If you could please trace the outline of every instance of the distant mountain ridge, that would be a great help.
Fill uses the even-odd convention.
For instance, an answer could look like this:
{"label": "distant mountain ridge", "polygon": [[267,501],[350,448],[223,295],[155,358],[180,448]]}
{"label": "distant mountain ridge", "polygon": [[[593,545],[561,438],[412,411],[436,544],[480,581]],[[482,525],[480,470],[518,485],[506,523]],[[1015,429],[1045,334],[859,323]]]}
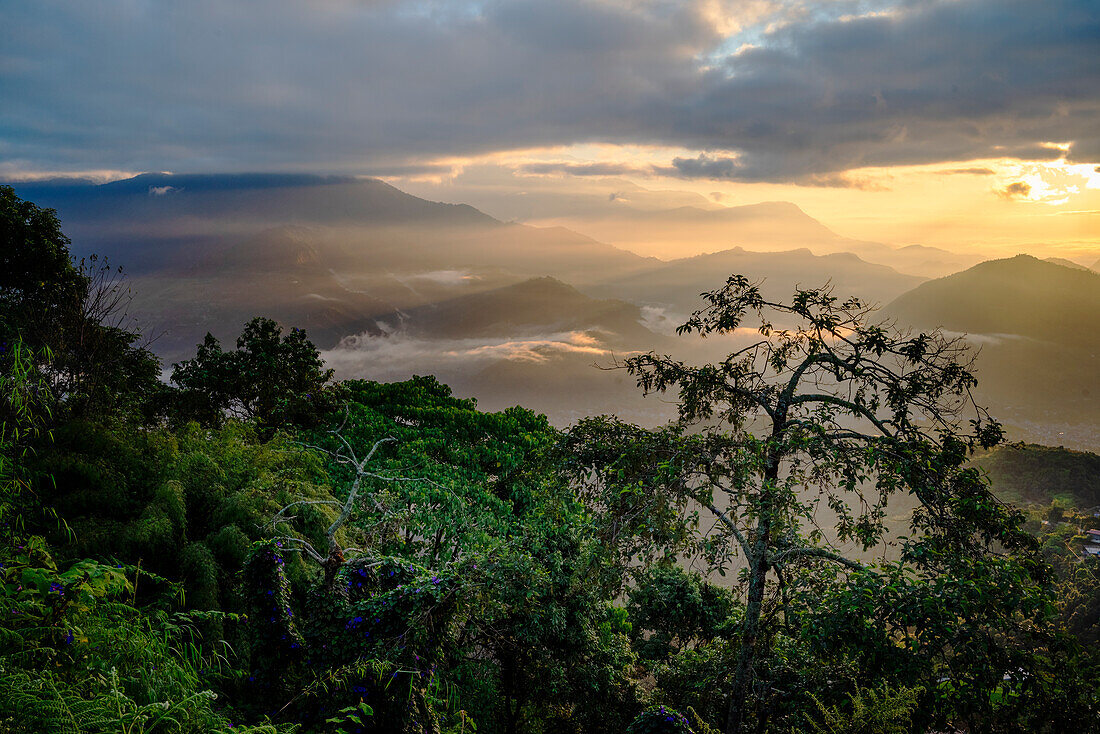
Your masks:
{"label": "distant mountain ridge", "polygon": [[1011,258],[984,262],[960,273],[921,284],[886,306],[884,312],[904,324],[923,329],[938,327],[968,335],[968,340],[981,349],[977,362],[979,400],[993,407],[997,416],[1022,425],[1061,425],[1056,435],[1029,430],[1030,441],[1040,437],[1045,443],[1068,441],[1081,446],[1100,446],[1100,332],[1097,328],[1097,316],[1100,312],[1100,274],[1043,261],[1026,254]]}
{"label": "distant mountain ridge", "polygon": [[886,310],[906,322],[926,326],[940,326],[955,331],[979,334],[1012,334],[1064,344],[1100,344],[1100,333],[1096,328],[1100,305],[1100,274],[1081,268],[1072,268],[1038,259],[1029,255],[1019,255],[1012,258],[987,261],[960,273],[924,283],[889,304]]}
{"label": "distant mountain ridge", "polygon": [[786,251],[804,247],[819,255],[851,252],[870,262],[886,265],[905,273],[926,277],[937,277],[961,270],[980,261],[980,256],[920,245],[899,247],[841,236],[791,202],[774,201],[751,204],[708,208],[692,205],[661,209],[642,209],[626,204],[580,217],[577,227],[599,239],[625,247],[651,251],[660,243],[697,251],[701,243],[722,243],[721,251],[737,247],[760,252]]}
{"label": "distant mountain ridge", "polygon": [[754,280],[763,280],[762,288],[770,297],[783,298],[790,296],[795,287],[811,288],[824,286],[829,281],[839,297],[858,296],[869,304],[881,304],[918,285],[924,278],[900,273],[890,267],[867,262],[850,252],[816,256],[807,248],[776,252],[758,252],[736,247],[728,250],[670,261],[656,268],[602,283],[608,293],[635,302],[667,305],[686,313],[700,306],[699,292],[720,288],[730,274],[743,274]]}
{"label": "distant mountain ridge", "polygon": [[1058,257],[1046,257],[1043,261],[1075,269],[1092,272],[1094,271],[1094,269],[1067,259]]}
{"label": "distant mountain ridge", "polygon": [[57,209],[63,220],[72,219],[82,222],[116,220],[121,216],[138,216],[160,220],[181,217],[212,219],[229,216],[239,220],[270,222],[356,223],[406,220],[411,217],[430,220],[444,218],[450,223],[501,224],[496,220],[468,205],[433,202],[408,195],[378,179],[304,174],[188,174],[144,173],[134,177],[101,184],[61,180],[12,184],[22,195]]}
{"label": "distant mountain ridge", "polygon": [[638,306],[621,300],[592,298],[560,280],[546,276],[494,289],[464,295],[407,310],[377,316],[380,322],[398,326],[415,335],[446,339],[460,339],[551,330],[567,331],[596,329],[615,339],[643,339],[654,336],[640,323],[642,315]]}
{"label": "distant mountain ridge", "polygon": [[20,196],[57,210],[79,256],[95,252],[125,264],[133,273],[223,266],[226,255],[236,263],[250,260],[257,269],[270,270],[263,234],[285,226],[304,227],[318,258],[341,268],[354,262],[357,268],[506,267],[528,276],[549,275],[582,281],[588,273],[634,272],[656,262],[563,228],[544,229],[501,222],[468,205],[433,202],[413,196],[377,179],[289,174],[182,175],[151,173],[100,185],[70,180],[14,184]]}

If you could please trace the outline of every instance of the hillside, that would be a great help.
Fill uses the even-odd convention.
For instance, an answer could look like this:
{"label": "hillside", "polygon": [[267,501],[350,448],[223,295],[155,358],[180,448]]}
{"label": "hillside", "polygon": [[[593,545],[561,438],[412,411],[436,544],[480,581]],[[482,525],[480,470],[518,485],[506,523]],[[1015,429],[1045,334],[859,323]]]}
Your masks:
{"label": "hillside", "polygon": [[602,211],[565,219],[548,219],[552,221],[566,222],[602,241],[643,252],[698,252],[701,247],[717,251],[738,247],[750,250],[773,252],[807,248],[817,255],[851,252],[867,261],[892,267],[902,272],[923,277],[938,277],[959,271],[978,262],[979,257],[921,245],[895,246],[841,236],[791,202],[776,201],[736,206],[705,208],[697,206],[681,206],[673,208],[643,209],[614,201]]}
{"label": "hillside", "polygon": [[1070,268],[1093,273],[1094,269],[1065,258],[1057,257],[1046,257],[1044,261]]}
{"label": "hillside", "polygon": [[1100,274],[1043,261],[1027,255],[1019,255],[1014,258],[984,262],[960,273],[925,283],[899,297],[888,306],[886,310],[907,322],[924,326],[940,326],[950,330],[978,334],[1006,334],[1022,336],[1068,346],[1100,344],[1100,334],[1096,329],[1096,316],[1100,311]]}
{"label": "hillside", "polygon": [[1100,446],[1100,373],[1095,366],[1100,355],[1100,334],[1096,329],[1096,314],[1100,313],[1100,275],[1022,255],[1013,258],[984,262],[964,272],[922,284],[890,303],[883,312],[917,328],[941,327],[949,331],[967,334],[970,342],[981,350],[978,360],[979,399],[991,406],[999,417],[1020,430],[1014,436],[1047,443],[1056,442],[1092,449]]}
{"label": "hillside", "polygon": [[525,276],[549,275],[582,282],[587,274],[630,273],[656,262],[560,227],[544,229],[501,222],[469,206],[428,201],[403,192],[377,179],[280,174],[216,175],[178,175],[150,173],[102,185],[68,180],[15,184],[18,193],[57,210],[73,242],[73,252],[79,256],[95,252],[125,264],[131,272],[178,271],[182,269],[221,269],[228,261],[267,271],[279,262],[270,260],[265,235],[287,225],[310,228],[315,250],[330,264],[358,271],[378,272],[385,269],[435,269],[447,267],[494,267],[511,269]]}
{"label": "hillside", "polygon": [[1080,509],[1089,509],[1100,505],[1100,454],[1029,444],[1001,446],[973,460],[972,464],[988,473],[995,493],[1002,499],[1016,503],[1048,504],[1055,499],[1061,499]]}
{"label": "hillside", "polygon": [[443,339],[457,339],[531,333],[535,331],[569,331],[593,329],[612,334],[621,339],[642,340],[654,336],[639,323],[642,317],[639,307],[620,300],[590,298],[569,285],[550,277],[542,277],[495,289],[461,296],[403,311],[380,315],[378,320],[397,325],[415,335]]}

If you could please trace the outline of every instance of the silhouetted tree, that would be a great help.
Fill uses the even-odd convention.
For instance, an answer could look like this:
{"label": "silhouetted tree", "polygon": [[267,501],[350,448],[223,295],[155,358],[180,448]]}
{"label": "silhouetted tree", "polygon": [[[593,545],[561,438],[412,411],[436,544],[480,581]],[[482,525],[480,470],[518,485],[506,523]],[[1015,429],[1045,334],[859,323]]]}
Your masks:
{"label": "silhouetted tree", "polygon": [[[746,277],[734,276],[720,289],[703,295],[708,304],[677,330],[704,336],[756,332],[756,338],[718,363],[694,367],[653,353],[628,358],[624,364],[646,393],[678,390],[680,426],[703,425],[699,433],[666,432],[674,447],[651,452],[666,480],[710,510],[723,532],[727,551],[716,550],[720,563],[741,554],[747,567],[747,603],[740,629],[740,651],[732,673],[726,734],[740,731],[754,691],[757,662],[766,635],[764,609],[767,588],[784,586],[785,575],[807,565],[832,564],[847,573],[874,573],[837,549],[836,541],[871,548],[883,540],[886,502],[893,493],[908,492],[922,503],[912,520],[927,544],[934,539],[953,553],[985,554],[995,540],[1012,549],[1027,543],[1016,530],[1018,517],[993,500],[985,484],[962,466],[970,449],[998,444],[1003,432],[970,397],[975,381],[966,344],[937,332],[912,334],[872,320],[871,309],[854,299],[841,302],[828,289],[798,290],[789,303],[768,301]],[[817,508],[824,503],[836,514],[833,543],[818,525]]]}
{"label": "silhouetted tree", "polygon": [[193,359],[175,364],[171,379],[181,390],[178,400],[180,412],[184,418],[192,418],[209,425],[219,424],[226,415],[255,420],[264,428],[287,424],[313,426],[332,409],[329,381],[333,374],[333,370],[325,370],[317,348],[308,339],[304,330],[295,328],[285,335],[279,325],[269,318],[256,317],[246,324],[233,352],[225,352],[216,338],[208,333]]}
{"label": "silhouetted tree", "polygon": [[34,355],[35,364],[54,397],[71,416],[99,418],[106,414],[121,414],[129,408],[145,404],[158,390],[160,365],[155,356],[142,346],[142,336],[132,326],[126,310],[129,292],[121,278],[121,271],[94,256],[75,265],[68,249],[70,240],[64,235],[55,212],[18,198],[11,187],[0,186],[0,344],[10,344],[18,340]]}

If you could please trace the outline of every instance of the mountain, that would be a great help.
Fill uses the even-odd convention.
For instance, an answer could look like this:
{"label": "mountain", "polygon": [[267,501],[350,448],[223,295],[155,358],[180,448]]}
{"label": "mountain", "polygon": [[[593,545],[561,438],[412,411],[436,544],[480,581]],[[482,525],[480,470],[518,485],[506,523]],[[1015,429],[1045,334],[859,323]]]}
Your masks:
{"label": "mountain", "polygon": [[1100,446],[1100,342],[1095,316],[1100,312],[1100,274],[1062,266],[1022,254],[1013,258],[984,262],[958,274],[923,283],[886,306],[884,312],[897,318],[900,323],[922,328],[942,327],[950,332],[966,333],[968,341],[981,349],[977,360],[979,400],[995,408],[995,415],[1013,425],[1016,438],[1090,448]]}
{"label": "mountain", "polygon": [[654,336],[641,323],[642,315],[638,306],[621,300],[595,299],[552,277],[542,277],[499,288],[461,296],[381,316],[377,320],[388,325],[400,325],[401,329],[415,336],[442,339],[463,339],[522,334],[594,330],[617,340],[648,340]]}
{"label": "mountain", "polygon": [[223,268],[227,259],[261,270],[276,269],[282,242],[267,243],[263,235],[288,225],[308,228],[316,256],[332,266],[360,271],[445,269],[457,267],[506,268],[524,276],[552,275],[581,283],[595,273],[630,273],[650,266],[656,262],[559,227],[543,229],[501,222],[469,206],[428,201],[403,192],[377,179],[289,174],[181,175],[151,173],[100,185],[68,180],[13,184],[19,196],[57,210],[78,256],[95,252],[125,264],[132,273]]}
{"label": "mountain", "polygon": [[902,272],[929,278],[943,277],[972,266],[983,260],[979,255],[949,251],[941,248],[915,244],[899,247],[893,247],[886,244],[853,240],[841,243],[837,246],[858,255],[868,261],[890,266]]}
{"label": "mountain", "polygon": [[185,357],[208,329],[224,340],[233,338],[246,320],[260,313],[306,329],[319,346],[328,347],[353,334],[378,332],[375,316],[514,284],[534,276],[552,276],[580,284],[613,274],[626,275],[659,265],[658,261],[615,248],[563,228],[539,228],[501,222],[471,207],[427,201],[373,179],[296,175],[191,175],[147,174],[102,185],[66,180],[15,184],[18,195],[57,210],[78,258],[94,252],[126,267],[134,296],[132,309],[158,338],[153,347],[168,362]]}
{"label": "mountain", "polygon": [[764,202],[750,205],[708,208],[689,206],[660,209],[644,209],[623,204],[596,214],[574,218],[577,228],[600,240],[639,251],[697,251],[704,247],[717,247],[722,251],[735,247],[756,251],[784,251],[805,247],[818,255],[851,252],[868,261],[893,267],[902,272],[925,277],[937,277],[956,272],[979,262],[980,257],[919,245],[900,247],[843,237],[834,232],[791,202]]}
{"label": "mountain", "polygon": [[1017,504],[1028,503],[1048,505],[1055,499],[1060,499],[1079,509],[1092,509],[1100,505],[1100,454],[1029,444],[1003,445],[976,457],[971,463],[987,473],[992,483],[992,489],[1000,498]]}
{"label": "mountain", "polygon": [[924,283],[898,298],[886,308],[889,312],[908,322],[923,326],[940,326],[953,331],[991,335],[1015,335],[1068,346],[1100,346],[1100,333],[1096,328],[1096,318],[1100,311],[1100,274],[1083,269],[1067,267],[1026,255],[984,262],[961,273]]}
{"label": "mountain", "polygon": [[63,221],[84,229],[90,224],[154,221],[205,222],[231,219],[238,222],[255,223],[304,222],[353,224],[410,221],[443,221],[449,224],[491,224],[497,221],[467,205],[443,204],[413,197],[377,179],[301,174],[187,174],[145,173],[134,177],[98,185],[65,179],[11,184],[21,196],[57,209]]}
{"label": "mountain", "polygon": [[830,281],[839,297],[857,296],[869,303],[880,303],[889,300],[921,283],[924,278],[900,273],[886,266],[869,263],[848,252],[819,256],[804,248],[781,252],[754,252],[738,247],[720,252],[675,260],[644,272],[604,282],[601,286],[609,294],[639,303],[663,306],[685,315],[701,305],[699,293],[721,287],[730,274],[743,274],[754,280],[762,280],[764,293],[770,297],[782,298],[790,296],[796,287],[820,287]]}
{"label": "mountain", "polygon": [[1064,258],[1056,257],[1044,258],[1044,261],[1070,268],[1080,270],[1092,272],[1094,269]]}

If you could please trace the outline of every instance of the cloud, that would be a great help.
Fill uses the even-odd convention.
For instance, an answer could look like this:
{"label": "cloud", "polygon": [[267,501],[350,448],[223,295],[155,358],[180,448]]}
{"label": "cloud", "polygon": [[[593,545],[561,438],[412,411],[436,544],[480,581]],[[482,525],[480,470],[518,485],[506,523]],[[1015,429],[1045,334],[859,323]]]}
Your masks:
{"label": "cloud", "polygon": [[1023,335],[1006,333],[971,333],[943,330],[944,336],[950,338],[963,338],[971,344],[975,346],[998,345],[1008,342],[1023,342],[1034,341],[1034,339]]}
{"label": "cloud", "polygon": [[649,172],[646,168],[624,163],[612,163],[606,162],[586,163],[541,162],[522,164],[517,169],[522,173],[534,175],[604,176],[614,176],[630,174],[639,174],[644,175]]}
{"label": "cloud", "polygon": [[448,178],[457,175],[461,170],[461,165],[447,162],[418,162],[378,163],[372,164],[370,168],[371,177],[386,178],[410,178],[431,179]]}
{"label": "cloud", "polygon": [[856,176],[843,173],[831,173],[827,174],[811,174],[793,182],[803,186],[810,186],[824,188],[840,188],[855,189],[863,191],[889,191],[889,187],[880,181],[866,176]]}
{"label": "cloud", "polygon": [[[384,174],[455,156],[592,142],[669,146],[697,152],[671,162],[678,175],[749,181],[794,181],[864,167],[1012,157],[1092,163],[1100,161],[1100,12],[1094,0],[883,0],[830,2],[697,0],[403,0],[236,3],[202,0],[181,4],[142,0],[120,3],[41,2],[8,4],[0,34],[0,165],[18,161],[20,170],[320,171]],[[603,175],[579,162],[575,175]],[[1051,140],[1069,142],[1066,150],[1043,146]]]}
{"label": "cloud", "polygon": [[346,338],[334,349],[321,352],[325,363],[335,369],[342,379],[367,376],[373,379],[392,380],[405,379],[413,374],[430,374],[471,375],[492,364],[504,361],[532,364],[544,364],[571,355],[590,356],[594,359],[610,357],[611,352],[596,333],[572,331],[475,339],[419,339],[399,332],[381,337],[366,335]]}
{"label": "cloud", "polygon": [[517,339],[471,347],[466,347],[444,353],[446,356],[462,358],[497,358],[520,362],[545,363],[555,356],[563,354],[608,355],[610,351],[599,340],[584,332],[571,332],[562,334],[557,334],[544,338],[531,338]]}
{"label": "cloud", "polygon": [[1031,185],[1022,181],[1018,181],[1009,184],[996,192],[1005,199],[1027,199],[1031,193],[1032,189]]}
{"label": "cloud", "polygon": [[670,167],[660,170],[665,173],[686,178],[701,178],[713,180],[730,179],[737,178],[737,172],[741,166],[735,158],[726,156],[712,156],[704,153],[695,158],[688,158],[678,157],[673,159]]}
{"label": "cloud", "polygon": [[961,168],[944,171],[943,173],[950,175],[992,175],[995,173],[992,169],[984,167],[971,167],[969,168]]}
{"label": "cloud", "polygon": [[674,335],[678,327],[687,320],[687,314],[676,314],[661,306],[653,305],[642,305],[641,309],[643,325],[652,332],[669,336]]}
{"label": "cloud", "polygon": [[[711,155],[704,153],[694,158],[675,157],[669,166],[653,166],[652,171],[657,174],[686,179],[725,180],[738,180],[742,178],[744,165],[736,157]],[[884,191],[889,189],[880,182],[866,177],[857,177],[840,173],[812,173],[795,178],[789,182],[797,185],[827,188],[846,188],[870,191]]]}

